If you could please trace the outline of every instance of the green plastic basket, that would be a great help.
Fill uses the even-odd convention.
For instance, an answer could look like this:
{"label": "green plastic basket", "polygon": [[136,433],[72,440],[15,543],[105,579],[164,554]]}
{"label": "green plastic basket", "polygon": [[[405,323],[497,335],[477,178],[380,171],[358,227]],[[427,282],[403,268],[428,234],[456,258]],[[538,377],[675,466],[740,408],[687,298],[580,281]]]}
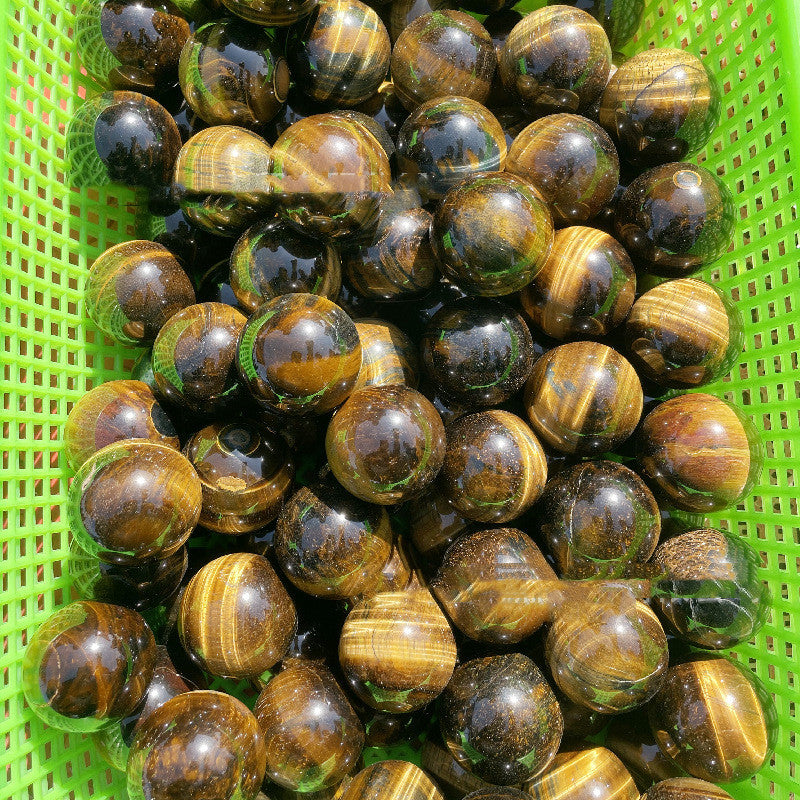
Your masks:
{"label": "green plastic basket", "polygon": [[[84,317],[82,290],[88,264],[108,246],[134,236],[140,221],[134,193],[118,188],[70,190],[64,164],[65,125],[88,88],[72,46],[74,12],[56,0],[5,0],[0,18],[0,46],[5,48],[1,98],[5,253],[2,280],[3,408],[2,517],[3,533],[1,730],[7,749],[7,792],[0,788],[0,797],[29,800],[125,797],[123,775],[109,769],[85,738],[46,728],[24,704],[21,692],[21,659],[29,633],[70,596],[70,581],[63,565],[69,546],[64,510],[69,475],[62,454],[61,429],[72,402],[97,383],[128,374],[135,352],[109,342]],[[711,519],[711,524],[738,531],[762,552],[775,609],[762,633],[737,651],[774,693],[781,725],[775,756],[753,780],[729,788],[736,800],[794,800],[800,729],[795,698],[800,645],[800,527],[794,461],[800,452],[800,390],[796,346],[799,301],[797,201],[791,163],[800,164],[800,11],[795,0],[648,0],[636,48],[665,45],[692,48],[717,69],[724,92],[722,120],[701,160],[723,177],[737,197],[740,221],[735,244],[729,255],[704,274],[734,296],[745,318],[746,353],[731,377],[710,389],[748,408],[765,436],[767,459],[761,482],[746,503]]]}

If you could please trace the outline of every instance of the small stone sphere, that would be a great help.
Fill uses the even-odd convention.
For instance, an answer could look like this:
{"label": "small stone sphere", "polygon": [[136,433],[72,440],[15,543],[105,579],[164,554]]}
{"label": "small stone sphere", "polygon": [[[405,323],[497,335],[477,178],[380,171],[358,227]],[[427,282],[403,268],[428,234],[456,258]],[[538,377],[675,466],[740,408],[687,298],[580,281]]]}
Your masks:
{"label": "small stone sphere", "polygon": [[384,505],[394,505],[421,493],[436,479],[445,457],[445,430],[438,412],[422,394],[409,387],[395,385],[367,387],[354,392],[333,417],[328,427],[325,444],[329,464],[334,476],[345,489],[363,501]]}
{"label": "small stone sphere", "polygon": [[252,23],[269,27],[278,27],[283,28],[294,24],[310,13],[317,4],[318,0],[222,0],[222,5],[238,17]]}
{"label": "small stone sphere", "polygon": [[719,290],[701,280],[685,278],[665,282],[647,291],[634,303],[625,325],[626,348],[632,362],[642,376],[660,385],[672,388],[692,388],[709,383],[727,374],[740,357],[744,346],[743,323],[740,311]]}
{"label": "small stone sphere", "polygon": [[634,432],[641,416],[643,404],[642,387],[634,369],[626,359],[610,347],[595,342],[574,342],[559,346],[545,353],[536,363],[525,388],[524,403],[533,428],[547,445],[561,452],[583,455],[599,455],[617,447]]}
{"label": "small stone sphere", "polygon": [[371,386],[403,385],[416,389],[418,384],[419,367],[416,344],[396,326],[380,319],[366,318],[355,322],[362,348],[362,364],[354,390]]}
{"label": "small stone sphere", "polygon": [[664,780],[651,787],[641,796],[640,800],[733,800],[732,796],[725,790],[709,782],[689,777],[677,777]]}
{"label": "small stone sphere", "polygon": [[556,231],[550,256],[540,271],[520,293],[522,308],[533,323],[549,336],[560,339],[606,336],[626,319],[636,294],[636,277],[634,267],[625,249],[610,235],[594,228],[575,226]]}
{"label": "small stone sphere", "polygon": [[451,502],[438,488],[434,487],[423,495],[408,502],[411,541],[424,569],[435,570],[439,565],[444,554],[448,548],[457,538],[476,527],[472,521],[467,519],[457,511]]}
{"label": "small stone sphere", "polygon": [[81,600],[61,608],[48,617],[31,636],[22,659],[22,690],[29,706],[43,722],[57,729],[77,733],[97,731],[132,714],[144,696],[156,663],[156,644],[152,633],[140,614],[125,607]]}

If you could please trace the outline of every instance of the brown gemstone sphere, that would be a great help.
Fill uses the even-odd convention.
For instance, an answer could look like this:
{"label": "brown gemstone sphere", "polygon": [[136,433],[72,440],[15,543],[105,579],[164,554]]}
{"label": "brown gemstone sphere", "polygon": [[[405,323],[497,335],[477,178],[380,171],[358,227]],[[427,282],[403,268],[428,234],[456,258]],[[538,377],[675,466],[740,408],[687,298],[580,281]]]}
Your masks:
{"label": "brown gemstone sphere", "polygon": [[458,762],[481,778],[495,785],[508,785],[528,780],[544,770],[557,752],[562,737],[563,721],[556,697],[536,664],[524,655],[516,653],[472,660],[462,664],[457,668],[443,695],[440,705],[440,725],[443,739]]}
{"label": "brown gemstone sphere", "polygon": [[367,387],[354,392],[333,417],[328,427],[325,445],[329,464],[334,476],[344,488],[362,500],[383,505],[393,505],[419,494],[432,483],[441,468],[445,455],[445,430],[438,412],[422,394],[412,388],[396,385]]}
{"label": "brown gemstone sphere", "polygon": [[254,716],[243,703],[229,695],[214,691],[192,691],[172,698],[154,712],[136,733],[127,765],[127,787],[130,800],[173,800],[177,797],[192,798],[215,798],[219,800],[256,800],[266,769],[266,750],[262,733]]}
{"label": "brown gemstone sphere", "polygon": [[343,793],[335,800],[443,800],[443,796],[434,784],[420,768],[408,761],[386,760],[371,765],[358,772],[344,789]]}
{"label": "brown gemstone sphere", "polygon": [[295,23],[310,13],[316,5],[319,0],[223,0],[222,5],[235,15],[249,22],[269,27],[286,27]]}
{"label": "brown gemstone sphere", "polygon": [[455,641],[449,623],[430,593],[425,589],[411,588],[405,591],[385,592],[359,602],[348,615],[342,628],[339,646],[339,662],[351,688],[364,703],[380,711],[395,713],[407,713],[420,708],[436,698],[448,684],[456,663],[457,654]]}
{"label": "brown gemstone sphere", "polygon": [[362,360],[362,352],[355,324],[341,308],[326,298],[311,294],[294,293],[280,296],[263,304],[246,322],[239,344],[237,360],[242,380],[255,398],[274,410],[296,414],[324,414],[342,403],[351,393],[356,383]]}
{"label": "brown gemstone sphere", "polygon": [[662,781],[651,787],[641,796],[641,800],[733,800],[732,796],[722,788],[708,782],[694,778],[676,777]]}
{"label": "brown gemstone sphere", "polygon": [[422,15],[409,24],[398,36],[391,57],[391,74],[397,97],[409,111],[413,111],[418,105],[433,98],[451,95],[469,98],[482,103],[487,98],[497,64],[493,43],[486,29],[473,17],[460,11],[437,10]]}
{"label": "brown gemstone sphere", "polygon": [[256,677],[276,664],[284,656],[295,633],[297,618],[293,603],[269,562],[257,554],[238,553],[223,556],[208,563],[195,574],[181,597],[178,621],[178,630],[183,647],[202,668],[214,675],[236,678]]}
{"label": "brown gemstone sphere", "polygon": [[141,701],[152,677],[156,659],[156,644],[152,633],[142,617],[136,612],[124,607],[82,600],[68,605],[53,613],[31,636],[22,661],[22,690],[29,706],[45,723],[60,730],[75,732],[95,731],[131,714]]}
{"label": "brown gemstone sphere", "polygon": [[153,371],[158,393],[178,408],[201,414],[210,414],[222,410],[238,392],[239,384],[235,361],[237,342],[247,320],[238,310],[222,303],[208,302],[189,306],[172,317],[159,333],[154,344],[152,354]]}
{"label": "brown gemstone sphere", "polygon": [[137,240],[115,245],[104,252],[94,262],[86,282],[85,297],[87,314],[104,333],[124,344],[141,346],[151,344],[164,324],[177,312],[195,302],[195,293],[190,279],[178,261],[166,247],[151,241]]}
{"label": "brown gemstone sphere", "polygon": [[541,8],[525,16],[512,30],[506,39],[499,61],[500,76],[506,89],[521,100],[531,114],[542,115],[563,112],[578,112],[590,106],[606,86],[612,58],[611,48],[605,32],[599,23],[585,11],[563,5]]}
{"label": "brown gemstone sphere", "polygon": [[284,439],[277,433],[246,421],[229,423],[213,423],[194,434],[187,443],[183,451],[199,475],[204,498],[199,523],[210,530],[232,534],[247,533],[267,525],[276,518],[290,490],[294,474],[294,459]]}
{"label": "brown gemstone sphere", "polygon": [[533,429],[546,444],[562,452],[583,455],[597,455],[615,448],[631,435],[639,422],[643,405],[643,392],[635,370],[623,356],[605,345],[592,342],[575,342],[558,346],[544,354],[536,363],[526,386],[524,401]]}
{"label": "brown gemstone sphere", "polygon": [[502,410],[492,409],[461,417],[447,427],[447,449],[438,485],[457,510],[466,517],[480,522],[501,523],[515,519],[529,509],[542,493],[547,477],[547,466],[544,452],[538,440],[526,423],[514,414]]}
{"label": "brown gemstone sphere", "polygon": [[521,306],[533,323],[549,336],[559,339],[605,336],[624,321],[633,303],[636,290],[636,277],[634,267],[625,249],[610,235],[594,228],[574,226],[556,231],[550,255],[541,270],[520,293]]}
{"label": "brown gemstone sphere", "polygon": [[125,440],[108,445],[91,456],[78,470],[70,487],[67,503],[67,516],[70,529],[80,545],[87,553],[111,562],[125,562],[165,556],[180,549],[199,520],[201,503],[200,481],[190,462],[173,447],[142,440]]}
{"label": "brown gemstone sphere", "polygon": [[737,407],[711,395],[699,393],[679,396],[658,404],[643,421],[638,435],[637,455],[642,474],[655,490],[677,508],[698,513],[716,511],[734,505],[749,494],[760,473],[763,462],[763,446],[752,422]]}
{"label": "brown gemstone sphere", "polygon": [[648,706],[650,726],[662,751],[693,777],[716,783],[736,782],[750,777],[768,761],[774,749],[777,733],[777,717],[774,700],[759,679],[745,666],[718,656],[699,655],[671,666],[660,691]]}
{"label": "brown gemstone sphere", "polygon": [[65,457],[70,468],[76,470],[93,454],[107,445],[127,439],[145,439],[178,449],[179,439],[172,421],[158,402],[149,386],[141,381],[127,380],[114,380],[97,386],[79,398],[70,411],[64,430]]}
{"label": "brown gemstone sphere", "polygon": [[632,362],[643,376],[661,385],[676,388],[692,388],[709,383],[725,375],[738,360],[744,346],[743,323],[738,309],[717,289],[701,280],[686,278],[663,283],[644,293],[634,304],[625,326],[626,347]]}
{"label": "brown gemstone sphere", "polygon": [[548,203],[557,227],[584,223],[598,214],[611,200],[619,182],[619,160],[614,145],[607,133],[598,125],[584,117],[573,114],[551,114],[532,123],[519,133],[509,149],[506,167],[507,171],[525,178],[534,184]]}
{"label": "brown gemstone sphere", "polygon": [[466,636],[477,641],[498,644],[516,643],[529,636],[551,618],[551,610],[546,603],[540,602],[542,595],[534,586],[539,581],[556,582],[557,576],[535,543],[524,532],[511,528],[493,528],[463,534],[449,547],[431,584],[431,589],[452,621]]}
{"label": "brown gemstone sphere", "polygon": [[362,348],[362,364],[354,391],[363,387],[401,385],[416,388],[418,383],[419,366],[416,347],[413,341],[396,326],[380,319],[371,319],[360,319],[355,322]]}

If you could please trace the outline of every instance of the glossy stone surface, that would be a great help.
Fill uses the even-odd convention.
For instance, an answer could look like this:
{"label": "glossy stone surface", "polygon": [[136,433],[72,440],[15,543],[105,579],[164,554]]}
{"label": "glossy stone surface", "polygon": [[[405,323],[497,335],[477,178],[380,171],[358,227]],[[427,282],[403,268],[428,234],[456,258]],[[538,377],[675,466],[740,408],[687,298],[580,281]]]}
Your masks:
{"label": "glossy stone surface", "polygon": [[342,403],[352,391],[356,383],[362,360],[361,346],[354,323],[343,310],[326,298],[311,294],[295,293],[277,297],[263,304],[248,320],[239,343],[237,364],[244,383],[256,399],[274,410],[296,414],[325,413]]}
{"label": "glossy stone surface", "polygon": [[323,296],[335,302],[341,288],[341,263],[338,251],[330,244],[301,234],[275,219],[257,223],[246,231],[234,246],[230,260],[230,277],[231,287],[238,301],[251,314],[266,301],[287,293],[307,293]]}
{"label": "glossy stone surface", "polygon": [[441,789],[446,798],[463,798],[468,793],[485,790],[496,792],[504,792],[504,788],[492,786],[460,765],[443,743],[439,744],[439,737],[425,739],[420,750],[421,765]]}
{"label": "glossy stone surface", "polygon": [[497,64],[494,47],[487,31],[475,18],[463,12],[448,10],[435,10],[418,17],[401,32],[396,41],[391,55],[391,74],[397,97],[408,110],[412,111],[423,102],[438,97],[453,95],[483,102],[488,95]]}
{"label": "glossy stone surface", "polygon": [[393,44],[408,25],[424,14],[435,11],[452,10],[457,10],[458,5],[450,0],[392,0],[389,10],[388,30]]}
{"label": "glossy stone surface", "polygon": [[362,500],[383,505],[393,505],[419,494],[433,482],[441,467],[445,454],[445,431],[438,412],[422,394],[411,388],[397,385],[368,387],[355,391],[336,413],[328,426],[325,445],[329,464],[334,476],[344,488]]}
{"label": "glossy stone surface", "polygon": [[392,554],[393,534],[387,513],[383,508],[365,503],[344,491],[336,482],[330,481],[300,488],[286,503],[278,518],[274,545],[276,560],[289,580],[305,593],[323,597],[349,598],[369,591],[378,585],[380,573]]}
{"label": "glossy stone surface", "polygon": [[518,391],[528,378],[534,362],[534,350],[532,338],[524,319],[512,308],[501,303],[481,298],[465,298],[443,307],[433,318],[426,328],[420,343],[421,362],[430,380],[446,394],[467,405],[492,406],[502,403]]}
{"label": "glossy stone surface", "polygon": [[393,83],[388,79],[379,88],[377,92],[356,107],[356,110],[370,116],[385,132],[390,138],[394,146],[400,126],[409,114],[397,98]]}
{"label": "glossy stone surface", "polygon": [[643,403],[641,384],[631,364],[611,347],[593,342],[575,342],[559,346],[545,353],[536,363],[525,389],[524,403],[533,428],[546,444],[562,452],[584,455],[599,455],[618,446],[632,434],[640,419]]}
{"label": "glossy stone surface", "polygon": [[397,163],[401,179],[405,184],[416,187],[425,201],[440,200],[449,189],[465,178],[480,172],[503,170],[506,161],[507,149],[503,128],[491,112],[478,102],[469,98],[454,96],[440,96],[422,103],[409,115],[400,128],[397,140]]}
{"label": "glossy stone surface", "polygon": [[[617,237],[627,250],[636,266],[653,274],[666,277],[679,277],[691,274],[722,257],[734,239],[736,210],[730,190],[718,177],[706,169],[686,162],[664,164],[644,172],[629,185],[619,201],[615,215],[615,229]],[[651,213],[654,206],[660,210],[658,214]]]}
{"label": "glossy stone surface", "polygon": [[104,447],[88,459],[75,474],[67,499],[67,518],[72,534],[87,553],[111,562],[127,562],[156,557],[164,557],[177,550],[186,540],[199,519],[201,500],[200,480],[188,460],[173,447],[146,441],[122,441]]}
{"label": "glossy stone surface", "polygon": [[175,407],[201,414],[215,413],[225,407],[238,394],[239,382],[235,365],[236,345],[247,319],[231,306],[216,302],[207,302],[189,306],[171,317],[159,332],[153,345],[152,358],[154,377],[159,395],[165,398]]}
{"label": "glossy stone surface", "polygon": [[637,437],[637,455],[642,474],[656,491],[677,508],[696,513],[705,513],[733,506],[749,493],[760,474],[764,456],[761,439],[752,422],[740,409],[712,395],[698,393],[679,396],[658,404],[643,421]]}
{"label": "glossy stone surface", "polygon": [[530,282],[543,266],[549,256],[553,240],[553,225],[550,210],[534,185],[520,177],[505,173],[482,173],[458,184],[446,194],[436,212],[431,229],[432,246],[443,274],[469,293],[484,296],[501,296],[517,291]]}
{"label": "glossy stone surface", "polygon": [[634,304],[625,326],[626,347],[632,361],[643,376],[663,386],[674,388],[692,388],[709,383],[727,374],[740,357],[744,344],[742,317],[736,306],[717,289],[701,280],[685,278],[663,283],[644,293]]}
{"label": "glossy stone surface", "polygon": [[385,592],[359,602],[348,615],[342,628],[338,651],[341,667],[350,687],[364,703],[380,711],[395,713],[407,713],[420,708],[436,698],[448,684],[455,666],[457,654],[455,641],[447,619],[427,590],[413,587],[405,591]]}
{"label": "glossy stone surface", "polygon": [[635,472],[616,462],[599,460],[577,464],[554,475],[548,482],[540,504],[541,536],[548,548],[562,577],[570,579],[582,579],[596,577],[618,577],[635,573],[651,557],[657,546],[661,527],[659,507],[647,486]]}
{"label": "glossy stone surface", "polygon": [[700,647],[714,649],[728,649],[751,639],[764,624],[770,607],[770,589],[761,577],[761,556],[747,541],[735,533],[706,528],[681,533],[660,545],[653,558],[654,565],[662,576],[653,603],[673,633]]}
{"label": "glossy stone surface", "polygon": [[499,62],[501,79],[507,90],[519,99],[529,112],[536,116],[564,112],[577,113],[590,105],[598,97],[605,87],[611,63],[611,48],[604,30],[590,15],[578,9],[560,5],[534,11],[523,18],[507,36]]}
{"label": "glossy stone surface", "polygon": [[423,771],[408,761],[386,760],[374,764],[363,769],[354,776],[338,800],[443,800],[441,793]]}
{"label": "glossy stone surface", "polygon": [[22,660],[22,690],[29,706],[45,723],[57,729],[73,732],[91,732],[120,720],[132,712],[142,699],[153,672],[156,659],[156,643],[150,630],[138,612],[118,606],[81,600],[65,606],[48,617],[31,636]]}
{"label": "glossy stone surface", "polygon": [[655,613],[645,603],[632,601],[625,589],[604,588],[596,594],[589,590],[584,602],[571,606],[569,612],[559,614],[548,631],[545,643],[545,656],[555,684],[570,699],[603,714],[623,713],[643,705],[658,692],[664,680],[669,658],[666,635]]}
{"label": "glossy stone surface", "polygon": [[367,318],[355,322],[362,348],[362,363],[355,390],[370,386],[404,385],[413,388],[417,387],[420,369],[416,346],[398,327],[382,320]]}
{"label": "glossy stone surface", "polygon": [[65,457],[70,468],[76,470],[93,454],[107,445],[127,439],[145,439],[178,449],[179,441],[175,427],[147,384],[137,380],[114,380],[96,386],[78,399],[71,409],[64,428]]}
{"label": "glossy stone surface", "polygon": [[699,655],[670,667],[661,690],[648,707],[651,728],[661,750],[692,776],[715,783],[735,782],[750,777],[768,761],[774,749],[777,735],[777,716],[773,699],[759,679],[747,668],[721,657]]}
{"label": "glossy stone surface", "polygon": [[538,440],[526,423],[515,415],[503,410],[492,409],[460,417],[447,428],[447,450],[438,485],[458,511],[468,518],[481,522],[502,523],[515,519],[529,509],[542,493],[547,477],[547,466],[544,452]]}
{"label": "glossy stone surface", "polygon": [[134,738],[127,766],[127,789],[130,800],[171,800],[176,797],[213,797],[219,800],[255,800],[265,772],[266,750],[263,736],[253,715],[241,702],[229,695],[214,691],[195,691],[176,696],[157,709],[143,724]]}
{"label": "glossy stone surface", "polygon": [[[641,22],[644,10],[644,0],[571,0],[571,4],[592,14],[603,26],[608,36],[612,49],[616,52],[632,39],[638,29]],[[548,0],[549,5],[560,4],[560,0]]]}
{"label": "glossy stone surface", "polygon": [[297,621],[294,605],[267,559],[254,554],[236,553],[215,559],[200,569],[189,583],[181,599],[178,629],[183,647],[201,667],[212,674],[235,678],[256,677],[276,664],[285,654],[294,635]]}
{"label": "glossy stone surface", "polygon": [[702,61],[690,52],[672,48],[656,48],[639,53],[621,64],[603,93],[598,120],[615,139],[623,157],[639,168],[683,160],[706,144],[719,119],[720,111],[720,90],[716,79]]}
{"label": "glossy stone surface", "polygon": [[434,487],[423,495],[411,500],[408,505],[411,541],[423,567],[435,569],[439,564],[446,550],[459,536],[475,527],[475,523],[458,512],[450,501],[438,488]]}
{"label": "glossy stone surface", "polygon": [[329,671],[322,665],[295,662],[271,679],[259,696],[253,712],[263,733],[267,754],[267,779],[296,791],[311,792],[337,785],[352,769],[360,755],[364,744],[364,728],[345,695]]}
{"label": "glossy stone surface", "polygon": [[521,292],[520,299],[524,311],[536,326],[552,338],[563,339],[606,336],[625,320],[634,301],[636,289],[636,277],[633,265],[625,249],[610,235],[597,229],[581,226],[573,226],[556,231],[551,252],[542,269]]}
{"label": "glossy stone surface", "polygon": [[377,91],[388,72],[391,47],[388,31],[375,10],[358,0],[325,0],[317,5],[303,25],[296,26],[290,33],[287,50],[294,79],[305,94],[315,101],[337,107],[354,106],[366,100]]}
{"label": "glossy stone surface", "polygon": [[286,27],[295,23],[310,13],[317,4],[318,0],[224,0],[223,5],[236,16],[256,24],[271,27]]}
{"label": "glossy stone surface", "polygon": [[667,779],[651,787],[642,796],[641,800],[732,800],[732,796],[722,788],[708,782],[692,778],[679,777]]}
{"label": "glossy stone surface", "polygon": [[[457,761],[480,777],[496,785],[508,785],[529,779],[543,771],[556,753],[561,739],[563,722],[556,698],[538,667],[528,658],[520,654],[508,654],[472,660],[460,665],[444,693],[440,705],[440,725],[443,738]],[[491,708],[493,713],[485,714],[485,708]]]}
{"label": "glossy stone surface", "polygon": [[551,618],[551,608],[543,600],[535,583],[544,581],[555,582],[557,576],[535,543],[522,531],[512,528],[494,528],[465,533],[449,547],[431,584],[431,589],[452,621],[462,633],[474,640],[494,644],[516,643],[529,636]]}

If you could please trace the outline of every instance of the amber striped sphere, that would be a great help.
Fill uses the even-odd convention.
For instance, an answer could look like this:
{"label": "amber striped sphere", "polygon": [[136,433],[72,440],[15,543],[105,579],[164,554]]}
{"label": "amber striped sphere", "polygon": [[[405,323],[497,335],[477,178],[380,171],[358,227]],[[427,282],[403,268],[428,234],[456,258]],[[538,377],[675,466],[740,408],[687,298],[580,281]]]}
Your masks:
{"label": "amber striped sphere", "polygon": [[524,403],[533,428],[546,444],[562,452],[584,455],[597,455],[615,448],[632,434],[640,420],[643,404],[642,387],[634,369],[624,357],[608,346],[593,342],[575,342],[562,345],[547,352],[537,361],[525,389]]}
{"label": "amber striped sphere", "polygon": [[364,745],[364,728],[344,693],[328,670],[320,664],[296,660],[269,681],[258,698],[253,712],[263,733],[267,754],[266,777],[277,784],[302,793],[313,792],[337,785],[356,764]]}
{"label": "amber striped sphere", "polygon": [[455,641],[448,622],[434,599],[426,589],[412,588],[405,591],[380,593],[357,604],[348,615],[342,628],[339,644],[339,661],[349,685],[363,702],[380,711],[395,713],[407,713],[420,708],[435,699],[447,685],[455,667],[457,654]]}
{"label": "amber striped sphere", "polygon": [[402,31],[395,42],[391,58],[391,74],[397,97],[409,111],[413,111],[418,105],[433,98],[451,95],[470,98],[482,103],[488,95],[497,64],[493,43],[486,29],[473,17],[463,12],[450,10],[434,10],[417,18]]}
{"label": "amber striped sphere", "polygon": [[64,450],[67,464],[76,471],[91,455],[109,444],[128,439],[145,439],[178,449],[179,441],[175,427],[147,384],[137,380],[114,380],[96,386],[77,400],[71,410],[64,427]]}
{"label": "amber striped sphere", "polygon": [[387,386],[395,384],[416,388],[418,383],[419,367],[416,345],[397,326],[379,319],[366,318],[355,322],[362,348],[362,364],[354,390],[370,386]]}
{"label": "amber striped sphere", "polygon": [[725,375],[737,361],[744,347],[743,324],[739,310],[717,289],[701,280],[686,278],[663,283],[644,293],[634,304],[625,326],[625,343],[632,362],[643,376],[661,385],[676,388],[691,388],[711,382]]}
{"label": "amber striped sphere", "polygon": [[532,281],[520,293],[521,306],[533,323],[549,336],[559,339],[605,336],[624,321],[633,303],[636,289],[636,277],[633,265],[626,251],[612,236],[595,228],[573,226],[556,231],[550,256]]}
{"label": "amber striped sphere", "polygon": [[667,779],[658,783],[650,788],[641,796],[641,800],[733,800],[732,796],[722,788],[706,781],[688,777],[678,777]]}
{"label": "amber striped sphere", "polygon": [[223,6],[238,17],[255,24],[271,27],[286,27],[295,23],[310,13],[316,5],[319,0],[221,0]]}
{"label": "amber striped sphere", "polygon": [[238,553],[220,557],[208,563],[195,574],[181,597],[178,621],[178,630],[183,647],[202,668],[214,675],[235,678],[256,677],[276,664],[284,656],[295,633],[297,618],[293,603],[269,562],[257,554]]}
{"label": "amber striped sphere", "polygon": [[335,800],[443,800],[442,795],[435,785],[420,768],[409,762],[393,760],[386,760],[368,766],[354,776],[341,796]]}

